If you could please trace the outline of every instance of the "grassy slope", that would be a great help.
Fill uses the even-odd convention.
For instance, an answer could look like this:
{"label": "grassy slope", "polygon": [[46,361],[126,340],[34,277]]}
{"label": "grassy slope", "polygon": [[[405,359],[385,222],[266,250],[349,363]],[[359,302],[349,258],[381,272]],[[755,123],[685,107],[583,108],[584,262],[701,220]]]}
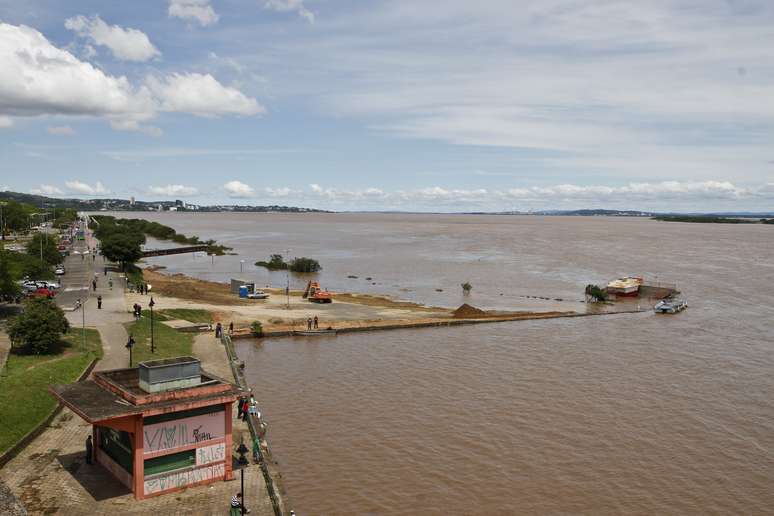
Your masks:
{"label": "grassy slope", "polygon": [[180,319],[194,323],[212,323],[213,321],[212,315],[208,310],[198,309],[177,308],[173,309],[169,309],[159,310],[157,313],[169,320]]}
{"label": "grassy slope", "polygon": [[133,336],[136,343],[133,353],[134,364],[146,360],[180,356],[190,356],[192,352],[193,335],[177,331],[161,323],[157,319],[154,323],[154,331],[155,353],[151,353],[150,334],[150,314],[146,309],[140,321],[125,324],[128,332]]}
{"label": "grassy slope", "polygon": [[47,391],[48,384],[74,382],[92,360],[102,356],[102,349],[98,331],[91,329],[86,329],[86,347],[81,346],[81,330],[74,330],[63,339],[67,342],[64,353],[55,355],[26,356],[11,354],[4,369],[0,375],[0,452],[7,450],[46,417],[56,405],[56,401]]}

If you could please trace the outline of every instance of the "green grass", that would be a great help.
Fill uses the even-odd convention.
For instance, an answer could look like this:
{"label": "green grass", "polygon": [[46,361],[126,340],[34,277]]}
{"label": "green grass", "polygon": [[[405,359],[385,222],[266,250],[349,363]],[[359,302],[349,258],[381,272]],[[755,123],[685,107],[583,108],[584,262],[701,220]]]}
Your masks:
{"label": "green grass", "polygon": [[67,383],[74,382],[93,359],[102,357],[102,348],[98,331],[91,329],[86,329],[86,346],[82,345],[80,329],[74,329],[64,337],[64,352],[56,355],[24,355],[10,354],[6,366],[0,374],[0,453],[12,446],[37,425],[46,418],[56,405],[56,401],[47,390],[48,384]]}
{"label": "green grass", "polygon": [[127,331],[134,337],[136,343],[133,352],[133,364],[138,363],[142,361],[179,356],[190,356],[192,352],[193,335],[177,331],[155,320],[154,325],[154,331],[155,353],[151,353],[151,347],[150,338],[151,334],[150,325],[150,315],[148,311],[143,311],[143,315],[140,321],[132,322],[126,324]]}
{"label": "green grass", "polygon": [[194,323],[207,323],[211,324],[213,321],[212,314],[208,310],[198,309],[174,308],[176,309],[167,309],[159,310],[154,313],[162,315],[167,320],[180,319]]}

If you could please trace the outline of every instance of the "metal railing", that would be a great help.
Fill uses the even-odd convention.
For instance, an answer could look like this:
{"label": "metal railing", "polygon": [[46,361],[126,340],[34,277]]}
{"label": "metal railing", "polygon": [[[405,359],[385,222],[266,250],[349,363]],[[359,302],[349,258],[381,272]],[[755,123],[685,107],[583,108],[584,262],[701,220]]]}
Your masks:
{"label": "metal railing", "polygon": [[[258,463],[263,475],[269,497],[271,501],[275,516],[283,516],[282,505],[282,498],[267,465],[267,458],[264,454],[263,450],[263,446],[268,446],[262,438],[264,432],[259,432],[255,425],[255,417],[251,416],[246,419],[253,443],[258,444],[254,447],[254,451],[258,456]],[[232,373],[237,384],[241,389],[246,390],[249,388],[244,378],[244,376],[238,364],[238,358],[235,351],[231,337],[224,333],[221,337],[221,341],[226,349]]]}

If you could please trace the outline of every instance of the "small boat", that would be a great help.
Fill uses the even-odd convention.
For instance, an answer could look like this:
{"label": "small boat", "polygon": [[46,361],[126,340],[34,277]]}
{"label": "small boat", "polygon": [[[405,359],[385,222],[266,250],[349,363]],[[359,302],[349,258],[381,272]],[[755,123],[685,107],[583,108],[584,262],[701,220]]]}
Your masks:
{"label": "small boat", "polygon": [[654,310],[656,313],[669,314],[673,314],[681,311],[687,308],[688,306],[687,302],[683,300],[661,300],[654,306]]}
{"label": "small boat", "polygon": [[332,335],[336,335],[336,329],[320,329],[318,330],[312,330],[294,331],[292,335],[299,336],[309,336]]}

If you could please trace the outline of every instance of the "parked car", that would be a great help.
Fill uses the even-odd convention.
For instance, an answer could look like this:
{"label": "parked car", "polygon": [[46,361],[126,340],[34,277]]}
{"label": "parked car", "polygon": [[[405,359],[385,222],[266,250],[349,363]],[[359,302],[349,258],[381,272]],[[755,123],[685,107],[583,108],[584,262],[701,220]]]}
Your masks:
{"label": "parked car", "polygon": [[32,297],[45,297],[50,299],[54,297],[56,293],[55,291],[47,288],[39,288],[34,291],[27,294]]}

